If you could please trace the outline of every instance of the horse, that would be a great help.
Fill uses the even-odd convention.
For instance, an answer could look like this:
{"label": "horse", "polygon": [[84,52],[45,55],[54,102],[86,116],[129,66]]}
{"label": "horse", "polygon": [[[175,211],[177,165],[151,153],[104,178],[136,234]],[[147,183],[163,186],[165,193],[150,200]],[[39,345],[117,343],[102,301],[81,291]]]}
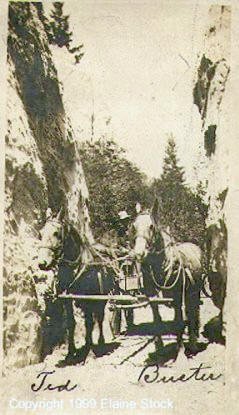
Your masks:
{"label": "horse", "polygon": [[[65,293],[69,294],[96,295],[107,295],[117,288],[115,272],[111,267],[102,265],[100,262],[92,264],[91,262],[83,264],[83,259],[85,255],[85,244],[78,232],[73,225],[66,221],[60,219],[59,215],[54,218],[49,218],[40,232],[41,236],[41,253],[39,257],[39,267],[43,270],[48,270],[54,268],[56,273],[55,293],[57,297],[61,294]],[[92,334],[95,320],[97,320],[99,327],[99,337],[98,344],[102,347],[105,342],[103,331],[103,324],[106,301],[78,300],[74,300],[75,306],[81,308],[84,314],[86,334],[85,335],[85,347],[88,352],[93,346]],[[73,357],[77,351],[75,346],[74,337],[76,323],[74,317],[73,304],[71,299],[59,299],[56,301],[63,301],[66,314],[66,321],[68,333],[68,357]]]}
{"label": "horse", "polygon": [[[138,270],[143,276],[143,285],[144,291],[147,296],[154,296],[160,293],[165,297],[172,297],[175,309],[175,321],[178,332],[177,343],[180,347],[182,343],[182,337],[185,325],[184,320],[187,320],[189,338],[188,349],[191,353],[197,352],[197,342],[199,335],[199,320],[200,294],[202,282],[202,251],[195,243],[185,242],[176,243],[170,234],[169,229],[164,229],[160,222],[158,201],[156,200],[151,211],[139,212],[132,226],[131,232],[132,250],[131,255],[136,258]],[[153,312],[154,324],[160,324],[161,318],[158,309],[158,305],[152,302],[151,306]]]}

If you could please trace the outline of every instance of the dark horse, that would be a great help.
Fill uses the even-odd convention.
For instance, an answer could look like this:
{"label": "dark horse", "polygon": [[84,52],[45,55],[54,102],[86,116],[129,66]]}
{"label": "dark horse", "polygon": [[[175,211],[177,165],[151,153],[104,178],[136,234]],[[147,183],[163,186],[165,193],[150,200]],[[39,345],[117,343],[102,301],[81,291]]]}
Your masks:
{"label": "dark horse", "polygon": [[225,329],[223,319],[223,313],[226,294],[227,270],[227,229],[224,222],[221,218],[218,223],[210,225],[207,230],[206,241],[206,272],[207,270],[206,276],[208,280],[211,293],[211,297],[214,304],[219,310],[219,314],[213,318],[205,325],[203,335],[209,339],[209,341],[225,344]]}
{"label": "dark horse", "polygon": [[[187,242],[181,243],[176,243],[170,235],[169,230],[163,230],[160,221],[158,210],[158,202],[156,201],[151,212],[142,213],[138,215],[133,225],[133,236],[134,242],[133,255],[137,257],[138,267],[143,275],[143,283],[145,294],[149,296],[153,296],[157,295],[161,292],[164,297],[170,297],[174,299],[175,315],[175,321],[178,334],[178,345],[182,344],[182,337],[184,329],[184,321],[187,321],[189,337],[189,349],[192,353],[197,351],[197,341],[199,334],[199,317],[200,295],[202,277],[201,256],[201,251],[199,247],[192,243]],[[161,319],[158,309],[158,304],[151,304],[155,323],[160,324]]]}
{"label": "dark horse", "polygon": [[[63,293],[68,294],[97,295],[102,294],[106,295],[116,288],[115,277],[114,271],[109,267],[104,267],[99,261],[93,265],[85,265],[81,262],[84,255],[84,245],[80,236],[76,230],[70,223],[66,222],[61,223],[58,217],[48,220],[41,231],[42,243],[41,257],[39,260],[39,265],[41,269],[56,269],[56,292],[57,296]],[[84,314],[86,331],[85,342],[85,347],[89,351],[92,346],[92,335],[95,318],[99,325],[99,346],[105,343],[103,332],[103,324],[106,301],[79,300],[75,300],[75,306],[81,308]],[[73,304],[71,299],[60,299],[56,301],[63,301],[66,313],[66,318],[68,334],[68,356],[73,356],[76,352],[74,339],[75,325],[75,321],[73,309]]]}

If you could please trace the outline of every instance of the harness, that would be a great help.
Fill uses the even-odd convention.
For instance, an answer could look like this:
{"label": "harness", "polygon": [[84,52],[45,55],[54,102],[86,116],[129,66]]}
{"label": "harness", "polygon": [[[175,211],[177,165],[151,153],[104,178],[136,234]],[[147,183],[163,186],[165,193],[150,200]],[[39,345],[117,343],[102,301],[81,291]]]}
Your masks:
{"label": "harness", "polygon": [[165,281],[163,285],[159,284],[156,280],[154,276],[154,274],[151,268],[150,269],[150,276],[153,282],[156,287],[163,291],[166,290],[171,290],[175,287],[179,280],[181,272],[182,270],[182,276],[183,280],[182,287],[182,312],[183,320],[187,319],[186,318],[186,274],[184,266],[183,266],[181,258],[180,259],[176,277],[174,281],[170,285],[166,285],[171,275],[171,269],[169,269],[165,279]]}
{"label": "harness", "polygon": [[[84,242],[94,260],[86,263],[82,263],[81,260],[82,252],[79,253],[78,257],[74,260],[70,260],[65,257],[64,247],[64,243],[66,236],[66,231],[71,232],[70,227],[74,228],[70,225],[72,224],[66,223],[67,227],[63,224],[61,228],[61,244],[57,248],[53,248],[48,246],[42,246],[42,248],[46,248],[51,250],[55,253],[54,264],[56,270],[61,264],[65,264],[74,270],[75,274],[73,281],[71,281],[66,290],[69,290],[80,279],[87,269],[89,267],[98,266],[102,267],[103,273],[106,273],[106,268],[111,268],[116,276],[116,280],[120,278],[121,267],[119,266],[119,262],[127,258],[128,258],[128,254],[120,258],[112,253],[113,259],[105,256],[98,250],[89,244],[88,240],[84,241]],[[104,294],[103,275],[100,269],[97,273],[97,277],[99,286],[100,294]],[[59,221],[52,219],[51,222],[59,225]],[[72,243],[76,244],[75,238],[72,236]],[[51,269],[53,267],[51,263]]]}
{"label": "harness", "polygon": [[98,271],[97,274],[98,281],[100,290],[100,294],[104,294],[103,284],[102,273]]}
{"label": "harness", "polygon": [[[160,284],[156,279],[151,265],[149,265],[149,274],[152,281],[155,287],[159,290],[165,291],[169,291],[173,289],[177,284],[181,275],[182,279],[182,311],[183,319],[186,319],[186,290],[187,278],[191,284],[195,284],[195,282],[191,272],[189,268],[184,265],[183,256],[181,252],[177,250],[177,245],[174,241],[169,241],[161,250],[157,250],[154,252],[158,255],[165,253],[165,258],[166,256],[167,262],[164,270],[166,273],[164,283]],[[172,252],[172,258],[168,258],[166,252],[170,246],[175,247],[176,261],[174,257]],[[169,281],[172,276],[172,272],[173,268],[175,262],[178,262],[178,266],[174,280],[170,284]],[[170,238],[170,234],[166,231],[165,232]],[[148,246],[149,251],[151,246]]]}
{"label": "harness", "polygon": [[[127,255],[123,257],[112,259],[110,259],[104,256],[97,250],[92,247],[90,247],[91,252],[94,257],[98,257],[101,261],[91,261],[91,262],[87,264],[83,264],[83,266],[79,273],[76,273],[76,275],[74,279],[70,285],[69,284],[69,288],[71,288],[75,282],[79,280],[86,270],[88,265],[89,266],[101,266],[105,274],[107,268],[111,268],[113,270],[116,277],[116,281],[118,279],[119,281],[121,271],[121,267],[119,267],[119,262],[121,261],[129,258],[129,256]],[[97,273],[98,283],[99,281],[100,294],[104,294],[102,272],[98,271]]]}

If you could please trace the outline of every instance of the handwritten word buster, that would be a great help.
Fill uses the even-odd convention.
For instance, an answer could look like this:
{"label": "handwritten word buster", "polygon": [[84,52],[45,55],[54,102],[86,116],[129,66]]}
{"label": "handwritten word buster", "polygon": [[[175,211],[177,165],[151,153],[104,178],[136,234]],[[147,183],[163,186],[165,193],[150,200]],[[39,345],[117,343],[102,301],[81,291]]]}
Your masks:
{"label": "handwritten word buster", "polygon": [[189,374],[185,373],[175,376],[176,375],[165,376],[160,373],[160,366],[156,364],[154,365],[149,365],[143,368],[139,376],[138,381],[143,381],[148,384],[153,383],[162,383],[166,384],[169,383],[186,382],[194,380],[199,381],[215,381],[222,377],[222,373],[215,374],[210,371],[211,367],[209,366],[205,366],[202,362],[198,367],[190,368]]}

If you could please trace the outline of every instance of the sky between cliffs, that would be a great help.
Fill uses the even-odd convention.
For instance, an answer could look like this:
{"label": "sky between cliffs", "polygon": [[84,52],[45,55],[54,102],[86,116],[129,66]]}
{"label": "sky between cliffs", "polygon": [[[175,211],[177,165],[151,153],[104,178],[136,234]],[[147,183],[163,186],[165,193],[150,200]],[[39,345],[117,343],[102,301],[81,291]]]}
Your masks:
{"label": "sky between cliffs", "polygon": [[[79,65],[74,65],[66,53],[59,49],[54,51],[60,77],[63,81],[65,92],[65,102],[75,130],[80,139],[91,138],[91,124],[90,120],[93,110],[95,115],[94,132],[95,140],[103,135],[114,138],[119,144],[127,150],[128,158],[133,161],[150,177],[157,177],[161,174],[165,145],[169,134],[173,134],[177,144],[180,163],[185,167],[187,182],[194,183],[198,177],[194,166],[198,163],[199,144],[202,139],[200,132],[201,125],[197,107],[193,104],[192,89],[203,45],[203,40],[207,21],[208,5],[198,5],[196,1],[181,1],[177,2],[165,1],[88,1],[66,0],[65,5],[65,12],[70,15],[71,28],[74,32],[74,44],[84,43],[85,55]],[[49,4],[44,3],[47,12],[49,12]]]}

